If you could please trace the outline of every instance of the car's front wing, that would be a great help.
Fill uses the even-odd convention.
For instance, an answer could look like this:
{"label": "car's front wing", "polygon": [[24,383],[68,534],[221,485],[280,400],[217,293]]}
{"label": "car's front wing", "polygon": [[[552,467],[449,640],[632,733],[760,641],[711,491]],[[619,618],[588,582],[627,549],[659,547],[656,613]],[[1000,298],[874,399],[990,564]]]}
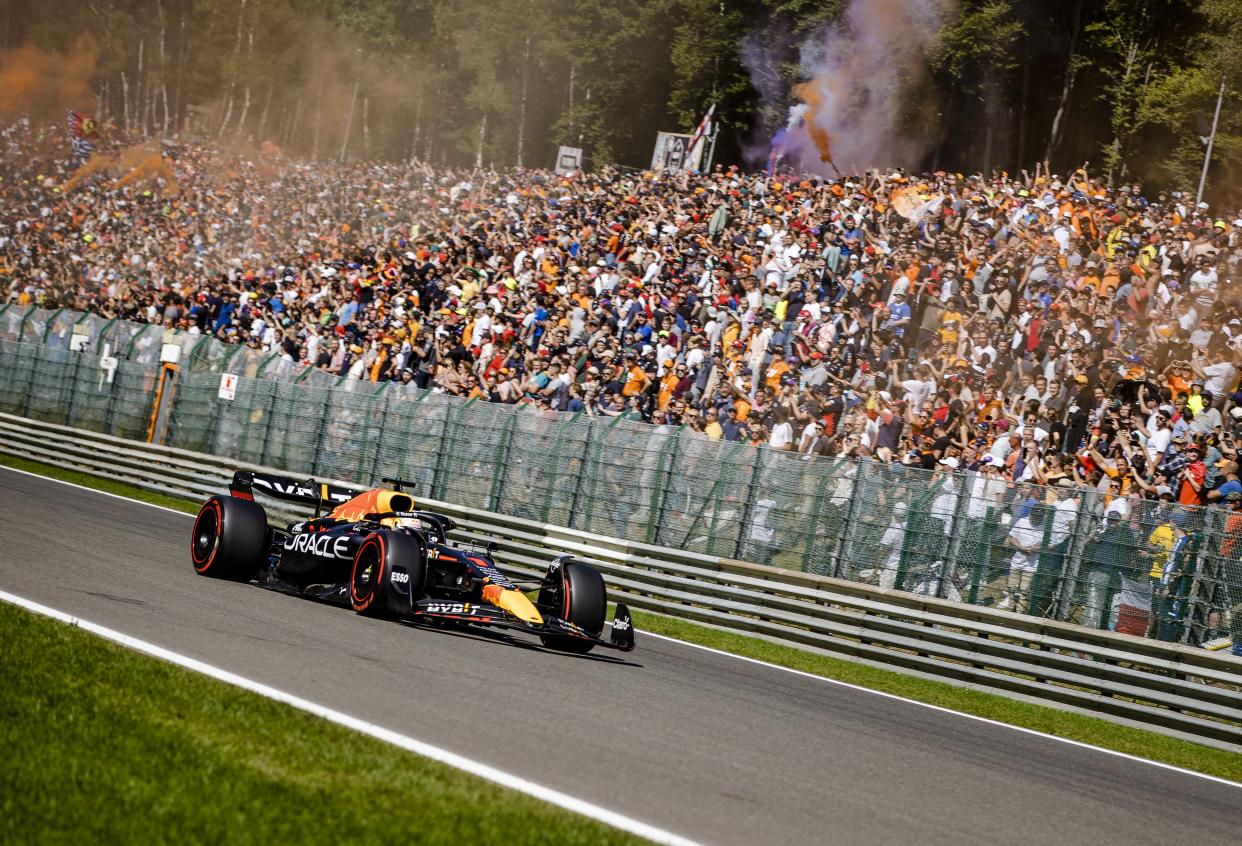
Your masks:
{"label": "car's front wing", "polygon": [[596,645],[630,652],[634,647],[634,633],[632,619],[627,607],[623,604],[617,603],[610,639],[596,637],[573,623],[554,617],[546,617],[543,624],[531,623],[517,618],[494,606],[454,600],[432,599],[423,599],[415,602],[413,612],[407,618],[413,621],[441,621],[482,625],[519,630],[533,634],[571,637],[586,640]]}

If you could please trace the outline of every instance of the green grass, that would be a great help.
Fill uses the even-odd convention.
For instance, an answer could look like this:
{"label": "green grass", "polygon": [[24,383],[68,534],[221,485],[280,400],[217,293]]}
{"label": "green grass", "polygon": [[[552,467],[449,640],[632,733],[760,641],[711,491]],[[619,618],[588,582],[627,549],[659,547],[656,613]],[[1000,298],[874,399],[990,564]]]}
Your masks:
{"label": "green grass", "polygon": [[0,745],[0,843],[244,843],[269,844],[410,843],[617,844],[645,841],[333,724],[312,715],[125,648],[66,625],[0,603]]}
{"label": "green grass", "polygon": [[[1026,728],[1242,782],[1242,755],[1083,715],[1021,701],[819,654],[753,637],[696,624],[669,616],[633,611],[640,642],[643,631],[661,634],[740,655]],[[198,510],[196,504],[33,462],[0,455],[0,463],[190,512]]]}

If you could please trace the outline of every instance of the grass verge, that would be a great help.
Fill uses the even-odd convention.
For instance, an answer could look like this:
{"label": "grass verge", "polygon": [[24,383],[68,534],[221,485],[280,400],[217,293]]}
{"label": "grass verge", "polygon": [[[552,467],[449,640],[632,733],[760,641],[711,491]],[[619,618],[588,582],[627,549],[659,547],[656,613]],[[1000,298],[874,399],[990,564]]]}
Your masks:
{"label": "grass verge", "polygon": [[[1242,755],[1079,714],[1034,704],[815,653],[753,637],[703,626],[676,618],[634,610],[633,614],[640,637],[645,630],[782,666],[943,707],[1229,779],[1242,781]],[[0,455],[1,464],[194,513],[198,504],[28,460]]]}
{"label": "grass verge", "polygon": [[0,842],[9,843],[413,843],[632,844],[640,839],[269,700],[8,605],[0,604],[0,730],[5,755],[0,765]]}

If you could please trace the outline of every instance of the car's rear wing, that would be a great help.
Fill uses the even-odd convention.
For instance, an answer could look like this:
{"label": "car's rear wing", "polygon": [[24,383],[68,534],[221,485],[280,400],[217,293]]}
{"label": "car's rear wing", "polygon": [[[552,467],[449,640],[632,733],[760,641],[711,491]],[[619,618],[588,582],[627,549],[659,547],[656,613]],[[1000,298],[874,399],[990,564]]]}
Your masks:
{"label": "car's rear wing", "polygon": [[236,471],[229,488],[230,494],[237,498],[253,500],[254,490],[281,500],[306,504],[315,506],[317,518],[325,505],[332,507],[347,502],[365,490],[318,482],[313,479],[300,480],[290,477],[244,471]]}

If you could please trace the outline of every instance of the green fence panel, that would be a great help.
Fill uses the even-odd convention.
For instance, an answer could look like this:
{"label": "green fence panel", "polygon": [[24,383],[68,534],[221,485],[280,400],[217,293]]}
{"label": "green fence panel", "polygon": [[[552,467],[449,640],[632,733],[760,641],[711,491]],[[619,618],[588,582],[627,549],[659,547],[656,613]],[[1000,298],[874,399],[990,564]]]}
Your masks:
{"label": "green fence panel", "polygon": [[0,341],[0,411],[12,414],[23,414],[27,406],[33,373],[37,363],[40,348],[36,345],[23,343],[16,341]]}
{"label": "green fence panel", "polygon": [[64,424],[67,420],[74,383],[74,374],[81,354],[71,353],[65,348],[42,346],[37,348],[24,415],[35,419],[57,424]]}
{"label": "green fence panel", "polygon": [[495,502],[497,511],[537,521],[564,520],[569,517],[574,486],[580,471],[580,459],[584,440],[588,432],[579,415],[527,408],[512,417],[507,433],[506,471],[498,475]]}
{"label": "green fence panel", "polygon": [[391,386],[387,421],[379,447],[379,462],[385,473],[416,482],[416,491],[423,496],[437,496],[437,468],[447,448],[446,439],[451,412],[461,404],[456,399],[428,390],[421,390],[412,384]]}
{"label": "green fence panel", "polygon": [[437,471],[437,488],[440,499],[468,506],[486,508],[491,499],[493,483],[497,475],[509,472],[504,463],[504,435],[512,417],[520,412],[513,407],[487,403],[478,403],[472,400],[457,405],[450,417],[443,458]]}
{"label": "green fence panel", "polygon": [[72,381],[71,396],[67,414],[67,425],[99,432],[106,432],[108,423],[108,416],[114,382],[109,380],[109,372],[100,365],[99,354],[89,344],[84,352],[74,354],[74,363],[70,377]]}
{"label": "green fence panel", "polygon": [[131,361],[120,361],[114,374],[110,399],[108,421],[105,431],[120,437],[145,441],[148,432],[159,371]]}
{"label": "green fence panel", "polygon": [[181,372],[178,376],[166,438],[166,443],[174,447],[201,452],[213,452],[214,436],[218,414],[216,400],[220,379],[218,375],[210,373],[189,373]]}

